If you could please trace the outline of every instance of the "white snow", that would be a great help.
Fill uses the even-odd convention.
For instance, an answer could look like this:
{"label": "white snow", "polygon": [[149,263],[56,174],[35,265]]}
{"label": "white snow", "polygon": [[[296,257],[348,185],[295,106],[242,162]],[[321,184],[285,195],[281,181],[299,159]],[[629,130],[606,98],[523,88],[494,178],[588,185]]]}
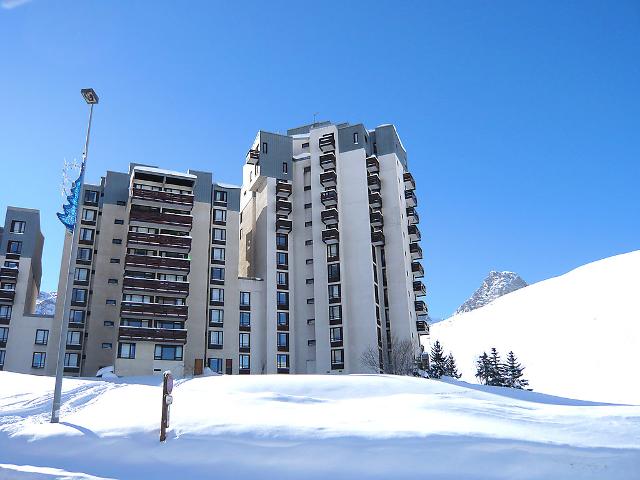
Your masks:
{"label": "white snow", "polygon": [[165,445],[158,442],[161,390],[160,377],[108,381],[64,379],[61,424],[48,424],[53,378],[0,372],[0,478],[235,479],[416,479],[620,479],[633,478],[640,467],[640,407],[589,403],[516,390],[418,378],[371,375],[333,376],[212,376],[176,381],[169,436]]}
{"label": "white snow", "polygon": [[638,373],[640,366],[640,309],[637,302],[640,297],[640,250],[587,264],[564,275],[534,284],[508,294],[479,309],[460,314],[432,325],[430,331],[430,341],[439,340],[446,351],[452,351],[464,380],[475,382],[475,361],[482,352],[496,346],[503,358],[512,349],[526,369],[525,375],[533,389],[560,396],[618,403],[640,404],[640,387]]}

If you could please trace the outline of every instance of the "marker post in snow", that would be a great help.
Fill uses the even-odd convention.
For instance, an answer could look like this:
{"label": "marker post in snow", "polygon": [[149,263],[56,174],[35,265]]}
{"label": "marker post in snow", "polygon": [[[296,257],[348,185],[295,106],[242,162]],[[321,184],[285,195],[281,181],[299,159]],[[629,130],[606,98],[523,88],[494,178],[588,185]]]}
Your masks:
{"label": "marker post in snow", "polygon": [[166,441],[166,430],[169,426],[170,408],[173,398],[171,394],[173,389],[173,377],[171,371],[165,371],[163,374],[163,384],[162,407],[160,435],[160,442]]}

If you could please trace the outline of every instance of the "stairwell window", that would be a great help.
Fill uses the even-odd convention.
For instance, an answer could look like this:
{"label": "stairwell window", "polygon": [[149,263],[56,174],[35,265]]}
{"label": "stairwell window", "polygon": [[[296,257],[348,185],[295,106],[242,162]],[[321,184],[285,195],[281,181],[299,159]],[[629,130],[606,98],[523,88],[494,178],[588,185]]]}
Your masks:
{"label": "stairwell window", "polygon": [[239,348],[250,348],[250,334],[248,333],[239,333]]}
{"label": "stairwell window", "polygon": [[283,162],[282,165],[282,172],[285,174],[289,173],[288,172],[288,166],[286,162]]}
{"label": "stairwell window", "polygon": [[250,369],[250,356],[241,354],[240,356],[239,354],[239,368],[242,370],[246,370]]}
{"label": "stairwell window", "polygon": [[211,348],[216,347],[220,347],[220,349],[223,345],[223,332],[221,331],[210,331],[209,334],[209,347]]}
{"label": "stairwell window", "polygon": [[214,193],[214,201],[227,203],[228,195],[226,191],[219,190],[215,190]]}
{"label": "stairwell window", "polygon": [[6,320],[10,319],[12,311],[12,306],[8,305],[0,305],[0,319]]}
{"label": "stairwell window", "polygon": [[89,275],[89,269],[85,268],[75,268],[74,275],[74,280],[77,281],[81,281],[83,282],[88,281]]}
{"label": "stairwell window", "polygon": [[11,233],[22,234],[25,232],[26,222],[17,220],[13,220],[11,223],[11,227],[10,231]]}
{"label": "stairwell window", "polygon": [[6,327],[0,327],[0,343],[6,343],[8,339],[8,335],[9,329]]}
{"label": "stairwell window", "polygon": [[80,355],[77,353],[65,353],[64,362],[64,367],[68,367],[77,368],[80,366]]}
{"label": "stairwell window", "polygon": [[240,305],[243,306],[250,306],[250,292],[240,292]]}
{"label": "stairwell window", "polygon": [[68,331],[67,334],[66,344],[68,345],[72,345],[76,346],[81,345],[81,332],[77,331]]}
{"label": "stairwell window", "polygon": [[353,135],[353,142],[354,144],[358,144],[359,140],[358,132],[354,132]]}
{"label": "stairwell window", "polygon": [[9,241],[7,244],[7,253],[16,254],[21,254],[22,248],[22,241]]}
{"label": "stairwell window", "polygon": [[41,369],[45,367],[46,359],[46,353],[42,352],[35,352],[33,353],[32,362],[32,368]]}
{"label": "stairwell window", "polygon": [[80,303],[85,303],[87,298],[87,290],[85,289],[78,289],[74,288],[72,291],[72,297],[71,301],[73,302]]}
{"label": "stairwell window", "polygon": [[95,221],[97,217],[97,211],[92,209],[88,209],[84,208],[82,212],[82,220],[87,221]]}
{"label": "stairwell window", "polygon": [[49,330],[39,329],[36,332],[35,340],[35,344],[40,345],[47,345],[48,343]]}
{"label": "stairwell window", "polygon": [[277,357],[277,368],[282,369],[288,369],[289,367],[289,355],[283,354],[278,354]]}
{"label": "stairwell window", "polygon": [[263,154],[267,154],[268,152],[268,146],[267,142],[263,142],[262,145],[262,152]]}
{"label": "stairwell window", "polygon": [[224,310],[220,309],[211,309],[210,312],[209,321],[210,325],[222,325],[224,321]]}
{"label": "stairwell window", "polygon": [[250,327],[251,323],[251,316],[250,312],[245,311],[241,311],[240,314],[239,323],[241,327]]}

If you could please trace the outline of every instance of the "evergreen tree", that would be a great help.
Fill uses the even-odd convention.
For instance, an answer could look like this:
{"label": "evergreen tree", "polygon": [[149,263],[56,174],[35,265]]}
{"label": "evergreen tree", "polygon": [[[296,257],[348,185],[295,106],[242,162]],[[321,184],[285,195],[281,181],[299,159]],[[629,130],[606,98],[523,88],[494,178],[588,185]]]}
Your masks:
{"label": "evergreen tree", "polygon": [[445,360],[445,375],[457,379],[461,378],[461,374],[457,371],[457,367],[452,353],[449,353],[448,357]]}
{"label": "evergreen tree", "polygon": [[505,386],[518,389],[522,389],[528,386],[529,382],[523,378],[523,371],[524,369],[518,361],[514,353],[510,351],[507,357],[507,361],[504,366],[505,378]]}
{"label": "evergreen tree", "polygon": [[431,349],[430,358],[429,375],[433,378],[440,378],[446,374],[446,359],[444,355],[444,351],[439,341],[437,339]]}
{"label": "evergreen tree", "polygon": [[479,356],[476,364],[477,366],[476,377],[479,379],[480,383],[487,384],[489,380],[491,371],[491,367],[490,360],[486,352],[482,352],[484,353],[480,356]]}
{"label": "evergreen tree", "polygon": [[498,386],[505,386],[505,380],[504,367],[501,362],[500,357],[495,347],[491,348],[491,354],[489,358],[489,373],[487,381],[487,385]]}

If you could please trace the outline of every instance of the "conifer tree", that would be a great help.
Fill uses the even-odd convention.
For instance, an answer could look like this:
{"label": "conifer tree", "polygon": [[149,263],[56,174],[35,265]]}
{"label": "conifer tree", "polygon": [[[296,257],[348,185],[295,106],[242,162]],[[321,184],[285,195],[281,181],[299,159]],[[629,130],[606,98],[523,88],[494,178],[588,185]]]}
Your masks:
{"label": "conifer tree", "polygon": [[487,384],[489,380],[491,371],[491,367],[490,360],[486,352],[482,352],[484,353],[480,356],[479,356],[476,364],[477,366],[476,377],[479,379],[480,383]]}
{"label": "conifer tree", "polygon": [[518,389],[522,389],[528,386],[529,382],[523,378],[523,371],[524,369],[518,361],[514,353],[511,350],[508,354],[506,364],[504,364],[505,380],[505,386]]}
{"label": "conifer tree", "polygon": [[444,355],[444,351],[439,341],[437,339],[431,349],[430,358],[429,375],[433,378],[440,378],[446,374],[446,359]]}
{"label": "conifer tree", "polygon": [[492,347],[491,352],[489,359],[489,374],[487,382],[487,385],[498,386],[505,386],[505,382],[504,367],[501,362],[499,354],[494,346]]}
{"label": "conifer tree", "polygon": [[457,367],[452,353],[449,353],[448,357],[445,360],[445,375],[457,379],[461,378],[461,374],[457,371]]}

